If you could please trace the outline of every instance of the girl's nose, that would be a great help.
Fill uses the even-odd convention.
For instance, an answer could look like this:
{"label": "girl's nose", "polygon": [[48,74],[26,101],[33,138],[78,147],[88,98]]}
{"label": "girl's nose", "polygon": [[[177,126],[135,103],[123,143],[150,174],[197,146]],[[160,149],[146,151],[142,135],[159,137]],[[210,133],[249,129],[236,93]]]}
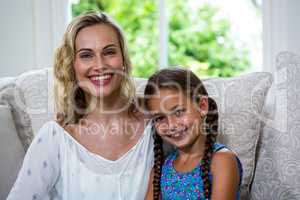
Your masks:
{"label": "girl's nose", "polygon": [[176,117],[172,116],[168,116],[168,123],[169,131],[171,132],[175,132],[178,126],[178,123]]}

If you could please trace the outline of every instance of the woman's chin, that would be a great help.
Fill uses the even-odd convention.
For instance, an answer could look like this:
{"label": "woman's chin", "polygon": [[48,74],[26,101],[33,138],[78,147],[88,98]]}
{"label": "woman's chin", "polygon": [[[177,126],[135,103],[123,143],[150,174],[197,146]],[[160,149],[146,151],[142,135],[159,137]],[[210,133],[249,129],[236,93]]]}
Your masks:
{"label": "woman's chin", "polygon": [[98,86],[93,85],[89,85],[89,86],[83,88],[84,92],[89,96],[93,98],[98,98],[96,99],[103,98],[111,97],[115,94],[118,94],[118,88],[112,85]]}

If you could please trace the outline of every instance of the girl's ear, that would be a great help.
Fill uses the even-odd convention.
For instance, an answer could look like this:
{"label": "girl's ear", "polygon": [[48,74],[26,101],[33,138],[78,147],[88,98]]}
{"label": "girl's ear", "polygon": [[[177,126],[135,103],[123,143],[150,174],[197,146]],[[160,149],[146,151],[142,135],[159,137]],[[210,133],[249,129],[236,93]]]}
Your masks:
{"label": "girl's ear", "polygon": [[202,117],[206,116],[208,112],[209,106],[208,96],[201,96],[200,99],[199,103],[200,113]]}

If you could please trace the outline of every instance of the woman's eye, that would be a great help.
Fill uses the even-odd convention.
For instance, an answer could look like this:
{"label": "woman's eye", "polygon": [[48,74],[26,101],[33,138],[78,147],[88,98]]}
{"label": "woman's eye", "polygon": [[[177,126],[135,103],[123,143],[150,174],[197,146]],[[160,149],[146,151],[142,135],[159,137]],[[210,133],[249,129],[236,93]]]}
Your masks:
{"label": "woman's eye", "polygon": [[83,53],[79,55],[80,58],[85,59],[91,58],[94,56],[90,53]]}
{"label": "woman's eye", "polygon": [[105,50],[104,55],[112,55],[116,54],[116,51],[112,49],[106,51]]}

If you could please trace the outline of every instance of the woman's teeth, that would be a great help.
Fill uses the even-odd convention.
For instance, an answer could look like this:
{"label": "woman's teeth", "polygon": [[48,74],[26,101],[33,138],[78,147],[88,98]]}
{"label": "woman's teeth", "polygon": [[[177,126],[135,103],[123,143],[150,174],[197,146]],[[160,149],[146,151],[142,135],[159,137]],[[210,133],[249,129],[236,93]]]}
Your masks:
{"label": "woman's teeth", "polygon": [[103,80],[108,79],[113,75],[109,74],[106,74],[108,75],[103,75],[91,77],[91,80],[99,81]]}

